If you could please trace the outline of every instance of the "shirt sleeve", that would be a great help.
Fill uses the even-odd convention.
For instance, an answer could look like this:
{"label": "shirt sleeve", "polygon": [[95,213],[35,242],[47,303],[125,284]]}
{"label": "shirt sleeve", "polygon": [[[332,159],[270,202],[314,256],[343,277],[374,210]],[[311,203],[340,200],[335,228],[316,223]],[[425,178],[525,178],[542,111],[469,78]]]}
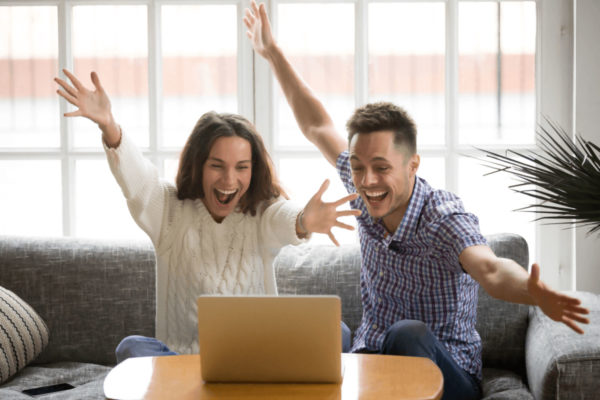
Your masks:
{"label": "shirt sleeve", "polygon": [[438,255],[449,269],[454,272],[464,272],[459,261],[459,257],[463,250],[470,246],[481,245],[487,245],[487,241],[480,231],[478,218],[473,214],[465,211],[462,201],[452,193],[440,191],[436,191],[435,199],[432,206],[434,217],[429,225],[430,242],[437,249]]}
{"label": "shirt sleeve", "polygon": [[266,247],[270,248],[273,253],[277,253],[280,248],[289,244],[297,245],[307,241],[298,237],[296,233],[296,219],[302,208],[281,197],[274,202],[266,207],[260,216],[259,229],[262,240]]}
{"label": "shirt sleeve", "polygon": [[135,145],[126,135],[122,134],[121,142],[117,148],[109,148],[104,142],[104,147],[110,168],[125,197],[130,213],[138,225],[148,234],[154,245],[158,247],[164,217],[170,197],[175,196],[175,189],[172,184],[162,181],[159,177],[157,169],[150,161],[146,159]]}

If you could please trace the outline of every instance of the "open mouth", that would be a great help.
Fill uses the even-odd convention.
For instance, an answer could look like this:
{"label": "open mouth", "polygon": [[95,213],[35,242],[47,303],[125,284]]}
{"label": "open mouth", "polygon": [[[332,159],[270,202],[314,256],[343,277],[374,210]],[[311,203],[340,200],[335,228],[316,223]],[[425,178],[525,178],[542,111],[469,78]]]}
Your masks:
{"label": "open mouth", "polygon": [[239,189],[231,190],[226,190],[214,189],[214,194],[217,200],[220,204],[225,205],[231,202],[237,193]]}
{"label": "open mouth", "polygon": [[381,201],[387,196],[388,192],[384,191],[365,191],[364,193],[369,201],[377,202]]}

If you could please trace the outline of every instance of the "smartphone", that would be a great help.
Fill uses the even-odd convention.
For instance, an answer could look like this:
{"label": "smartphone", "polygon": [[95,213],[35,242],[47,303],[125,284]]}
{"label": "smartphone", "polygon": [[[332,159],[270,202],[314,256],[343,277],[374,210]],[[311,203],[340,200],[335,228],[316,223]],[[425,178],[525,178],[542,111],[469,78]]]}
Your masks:
{"label": "smartphone", "polygon": [[34,396],[46,394],[61,391],[72,389],[75,387],[67,383],[56,384],[23,390],[22,393],[32,396]]}

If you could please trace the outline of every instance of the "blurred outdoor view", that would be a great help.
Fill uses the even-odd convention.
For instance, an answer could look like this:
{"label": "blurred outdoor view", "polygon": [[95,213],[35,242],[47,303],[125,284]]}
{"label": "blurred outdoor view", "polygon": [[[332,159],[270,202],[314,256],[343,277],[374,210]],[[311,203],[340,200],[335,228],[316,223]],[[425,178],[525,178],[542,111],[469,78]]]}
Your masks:
{"label": "blurred outdoor view", "polygon": [[[501,177],[482,177],[486,170],[462,154],[473,146],[501,148],[533,145],[535,128],[535,73],[536,13],[534,1],[459,1],[457,27],[448,26],[445,2],[368,1],[363,32],[357,32],[355,2],[272,2],[273,22],[278,41],[295,67],[325,104],[341,134],[345,136],[345,122],[359,102],[391,101],[407,109],[419,128],[418,145],[422,160],[419,175],[436,187],[452,189],[462,197],[468,210],[479,216],[483,234],[505,231],[520,233],[535,248],[534,224],[530,215],[513,212],[526,201],[507,190],[510,183]],[[66,135],[61,136],[59,102],[53,78],[59,73],[58,7],[40,0],[39,5],[0,5],[0,192],[4,201],[0,211],[0,234],[111,237],[146,237],[130,218],[123,198],[105,162],[98,129],[91,122],[79,118],[67,120]],[[160,34],[154,47],[160,49],[160,58],[149,53],[150,32],[146,5],[73,5],[68,33],[72,69],[91,88],[90,71],[96,71],[111,98],[113,113],[125,132],[142,148],[151,151],[162,175],[172,180],[177,166],[176,156],[200,115],[207,111],[238,112],[239,89],[253,82],[239,82],[239,68],[253,69],[252,60],[242,56],[239,40],[246,40],[237,3],[172,5],[166,0],[160,7]],[[327,177],[333,182],[324,198],[333,200],[346,194],[335,171],[302,135],[277,84],[273,93],[255,87],[255,96],[272,96],[272,109],[256,109],[256,113],[269,113],[274,131],[269,133],[271,152],[284,185],[298,203],[305,203]],[[457,54],[447,54],[448,30],[458,30]],[[356,241],[355,233],[336,230],[336,235],[344,244]],[[457,94],[448,93],[449,73],[456,73]],[[450,175],[457,176],[458,187],[446,187]],[[456,105],[456,115],[447,115],[449,102]],[[149,65],[155,66],[159,75],[151,80]],[[316,234],[313,241],[327,243],[328,237]],[[454,55],[458,61],[456,72],[448,64]],[[448,156],[459,156],[457,164],[447,164]],[[457,129],[448,125],[449,120],[457,120]],[[457,165],[450,172],[446,165]],[[149,132],[156,132],[155,142]]]}

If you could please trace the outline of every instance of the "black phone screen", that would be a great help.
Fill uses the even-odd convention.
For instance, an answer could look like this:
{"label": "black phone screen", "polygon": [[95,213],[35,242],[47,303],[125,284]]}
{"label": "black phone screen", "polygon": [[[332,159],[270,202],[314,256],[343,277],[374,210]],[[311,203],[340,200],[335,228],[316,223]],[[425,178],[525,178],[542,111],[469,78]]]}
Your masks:
{"label": "black phone screen", "polygon": [[23,390],[22,393],[33,396],[51,393],[66,390],[72,389],[75,387],[67,383],[56,384]]}

